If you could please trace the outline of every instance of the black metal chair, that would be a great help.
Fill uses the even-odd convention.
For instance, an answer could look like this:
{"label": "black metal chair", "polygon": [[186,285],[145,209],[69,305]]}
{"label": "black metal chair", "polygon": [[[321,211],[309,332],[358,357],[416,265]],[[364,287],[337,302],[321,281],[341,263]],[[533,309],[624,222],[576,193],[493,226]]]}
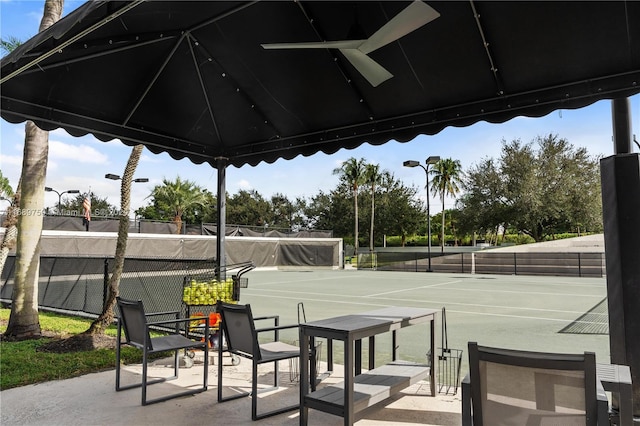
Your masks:
{"label": "black metal chair", "polygon": [[[221,327],[222,333],[219,333],[218,350],[218,402],[224,402],[248,396],[252,396],[252,420],[256,420],[298,409],[300,403],[259,414],[257,409],[258,377],[258,365],[269,363],[274,363],[274,384],[272,389],[278,387],[278,361],[300,357],[300,347],[278,341],[278,330],[297,328],[298,324],[292,325],[278,326],[278,316],[254,318],[249,304],[245,305],[228,304],[218,301],[217,310],[221,315],[222,323]],[[252,361],[252,387],[251,392],[244,392],[227,397],[223,397],[223,377],[222,358],[224,350]],[[254,321],[268,319],[275,318],[275,326],[266,328],[256,329]],[[258,340],[258,334],[264,332],[274,332],[274,341],[260,344]],[[223,348],[223,342],[227,346]]]}
{"label": "black metal chair", "polygon": [[463,380],[462,391],[462,409],[463,425],[485,426],[516,425],[609,425],[608,414],[608,400],[603,388],[596,376],[595,354],[591,352],[580,354],[563,354],[522,351],[478,346],[476,342],[468,342],[470,374]]}
{"label": "black metal chair", "polygon": [[[187,330],[189,321],[198,321],[198,318],[179,318],[179,311],[151,313],[145,313],[142,301],[127,300],[117,297],[117,303],[120,314],[118,320],[116,354],[116,391],[142,387],[142,406],[163,401],[173,398],[199,393],[207,390],[208,384],[208,374],[209,352],[208,344],[209,336],[209,324],[205,320],[203,341],[197,341],[191,340],[180,333],[180,324],[184,323]],[[181,392],[152,399],[147,399],[147,386],[178,378],[179,362],[179,351],[187,349],[202,349],[204,353],[204,363],[203,386]],[[141,383],[121,386],[120,382],[121,370],[121,344],[127,344],[141,350],[143,354]],[[149,380],[147,370],[150,355],[168,351],[174,353],[173,376]],[[150,330],[152,326],[170,328],[174,333],[157,337],[150,337]],[[151,317],[167,316],[175,314],[175,319],[155,321],[147,321]],[[121,337],[123,328],[126,341],[122,342]]]}

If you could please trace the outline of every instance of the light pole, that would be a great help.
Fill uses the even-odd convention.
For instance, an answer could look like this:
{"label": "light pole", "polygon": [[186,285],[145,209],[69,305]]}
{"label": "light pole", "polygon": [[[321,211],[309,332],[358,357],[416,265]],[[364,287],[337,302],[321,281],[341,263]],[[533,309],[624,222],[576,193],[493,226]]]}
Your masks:
{"label": "light pole", "polygon": [[[114,180],[119,180],[122,178],[118,175],[112,174],[105,174],[105,178],[107,179]],[[134,181],[132,182],[140,183],[144,183],[149,182],[149,179],[147,178],[137,178],[132,180]]]}
{"label": "light pole", "polygon": [[62,195],[66,193],[71,194],[77,194],[81,192],[78,190],[70,190],[59,192],[56,190],[50,187],[45,187],[45,191],[48,192],[54,192],[58,195],[59,199],[58,206],[58,215],[62,214],[61,213],[61,199]]}
{"label": "light pole", "polygon": [[432,272],[431,261],[431,220],[430,213],[429,190],[429,165],[434,164],[440,160],[440,156],[431,156],[426,159],[426,167],[422,165],[419,161],[412,160],[408,160],[403,162],[403,166],[408,167],[421,167],[425,171],[426,175],[426,184],[427,218],[428,244],[428,267],[427,272]]}
{"label": "light pole", "polygon": [[[121,176],[109,173],[104,175],[106,179],[115,180],[121,180]],[[144,183],[149,182],[149,178],[136,178],[132,180],[132,182],[139,183]],[[124,199],[121,199],[121,204],[125,204],[124,203]],[[127,203],[131,202],[127,199]],[[123,214],[123,212],[120,213]],[[122,205],[121,206],[122,209]]]}

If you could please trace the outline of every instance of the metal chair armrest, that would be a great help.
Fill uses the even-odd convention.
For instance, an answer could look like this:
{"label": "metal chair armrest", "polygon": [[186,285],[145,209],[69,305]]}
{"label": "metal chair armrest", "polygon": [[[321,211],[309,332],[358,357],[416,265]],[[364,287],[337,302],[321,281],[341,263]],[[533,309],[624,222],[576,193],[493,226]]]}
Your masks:
{"label": "metal chair armrest", "polygon": [[253,318],[254,322],[260,320],[272,319],[279,320],[279,315],[269,315],[271,316],[267,316],[255,317]]}
{"label": "metal chair armrest", "polygon": [[145,313],[146,318],[147,317],[152,316],[166,315],[169,315],[174,314],[172,315],[178,314],[181,312],[179,311],[162,311],[164,312],[159,312]]}
{"label": "metal chair armrest", "polygon": [[300,326],[297,324],[293,324],[289,325],[286,325],[270,327],[266,328],[256,329],[257,334],[258,333],[271,331],[287,329],[297,328]]}
{"label": "metal chair armrest", "polygon": [[[185,323],[195,321],[200,321],[204,318],[198,317],[192,317],[190,318],[180,318],[168,320],[155,321],[146,323],[147,329],[151,326],[154,326],[170,324],[176,324],[176,333],[180,323]],[[205,322],[205,328],[209,331],[209,326],[208,322]],[[206,334],[208,337],[209,333],[207,330]]]}

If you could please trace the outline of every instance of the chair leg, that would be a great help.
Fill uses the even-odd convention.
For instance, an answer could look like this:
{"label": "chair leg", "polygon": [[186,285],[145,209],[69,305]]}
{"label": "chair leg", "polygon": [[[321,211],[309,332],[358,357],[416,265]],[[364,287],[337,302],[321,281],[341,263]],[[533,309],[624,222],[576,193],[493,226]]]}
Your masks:
{"label": "chair leg", "polygon": [[121,362],[121,340],[122,326],[121,321],[122,320],[118,319],[117,330],[116,353],[116,374],[115,385],[116,391],[121,391],[120,384],[120,376],[121,370],[120,372]]}
{"label": "chair leg", "polygon": [[218,382],[217,390],[218,396],[218,402],[224,401],[222,394],[222,388],[223,380],[222,372],[223,374],[222,363],[223,356],[222,339],[222,327],[219,328],[218,337]]}
{"label": "chair leg", "polygon": [[174,360],[173,364],[174,372],[174,377],[176,377],[177,379],[179,372],[179,350],[175,350],[174,353]]}
{"label": "chair leg", "polygon": [[[258,363],[252,360],[253,365],[252,370],[252,420],[259,420],[276,415],[299,409],[300,403],[284,407],[267,412],[259,414],[257,409],[258,395]],[[278,385],[278,361],[275,361],[275,365],[274,369],[276,377],[274,381],[276,389]]]}
{"label": "chair leg", "polygon": [[145,347],[143,351],[142,370],[142,406],[147,405],[146,395],[147,387],[147,368],[148,356],[146,346],[146,341],[145,343]]}
{"label": "chair leg", "polygon": [[[208,388],[208,379],[209,357],[209,346],[208,342],[205,342],[204,353],[205,353],[204,366],[203,391],[206,391]],[[208,331],[207,329],[207,333],[208,335]]]}
{"label": "chair leg", "polygon": [[252,362],[252,392],[251,396],[252,402],[252,420],[258,420],[257,409],[257,402],[258,398],[257,391],[257,370],[258,366],[254,359]]}

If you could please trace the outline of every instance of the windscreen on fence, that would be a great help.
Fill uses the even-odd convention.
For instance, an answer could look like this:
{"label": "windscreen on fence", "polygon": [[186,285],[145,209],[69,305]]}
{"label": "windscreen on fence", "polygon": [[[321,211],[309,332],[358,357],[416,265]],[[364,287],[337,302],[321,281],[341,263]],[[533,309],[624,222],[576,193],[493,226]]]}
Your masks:
{"label": "windscreen on fence", "polygon": [[[268,228],[255,226],[226,224],[226,236],[262,237],[285,238],[332,238],[334,233],[330,230],[301,230],[297,231],[287,228]],[[69,231],[86,231],[82,215],[44,215],[43,220],[43,230]],[[142,219],[130,221],[129,233],[143,233],[169,235],[178,235],[178,227],[176,223]],[[96,216],[92,217],[90,224],[89,231],[94,232],[118,232],[119,219],[111,216]],[[217,235],[217,225],[212,223],[188,224],[183,222],[180,232],[181,235]],[[4,221],[5,214],[0,214],[0,226]]]}
{"label": "windscreen on fence", "polygon": [[[431,270],[435,272],[513,275],[577,276],[582,277],[603,277],[606,270],[604,252],[503,252],[481,251],[456,253],[449,251],[444,253],[431,251]],[[423,251],[397,251],[393,252],[362,253],[358,255],[358,269],[372,269],[394,271],[426,271],[429,266],[428,252]]]}
{"label": "windscreen on fence", "polygon": [[[67,311],[98,315],[102,312],[103,304],[107,296],[107,284],[115,266],[113,258],[51,257],[41,257],[38,301],[39,307]],[[126,299],[142,300],[148,312],[182,310],[183,286],[186,278],[192,274],[194,270],[215,272],[216,264],[213,259],[184,259],[176,260],[162,259],[130,258],[125,260],[119,287],[119,295]],[[13,289],[13,270],[16,258],[8,257],[2,276],[2,286],[0,290],[0,298],[10,302]]]}

